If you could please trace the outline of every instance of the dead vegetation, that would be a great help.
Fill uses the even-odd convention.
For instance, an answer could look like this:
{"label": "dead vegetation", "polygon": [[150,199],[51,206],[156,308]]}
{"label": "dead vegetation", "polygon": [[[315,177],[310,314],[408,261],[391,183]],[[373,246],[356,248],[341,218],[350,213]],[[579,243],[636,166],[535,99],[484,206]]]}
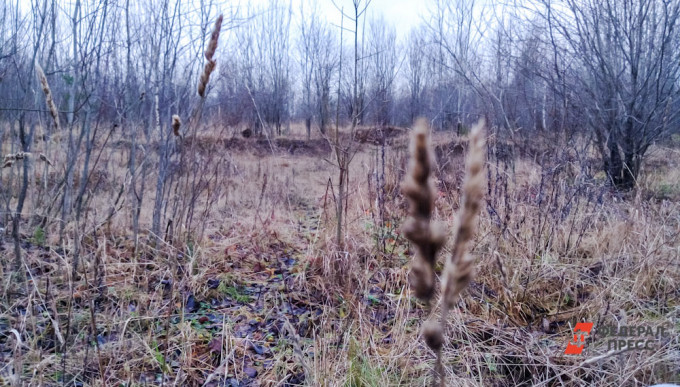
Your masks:
{"label": "dead vegetation", "polygon": [[402,137],[409,131],[405,128],[402,128],[390,126],[378,126],[374,127],[360,127],[355,130],[354,137],[355,141],[362,143],[370,143],[376,145],[378,145],[391,142],[395,137]]}
{"label": "dead vegetation", "polygon": [[250,138],[246,139],[238,137],[222,138],[218,138],[211,136],[199,136],[195,137],[187,138],[187,146],[195,145],[199,150],[204,151],[209,147],[217,147],[227,151],[232,151],[248,153],[262,157],[267,156],[283,154],[311,156],[326,156],[330,153],[331,147],[326,139],[315,139],[307,141],[293,138],[277,138],[273,139],[261,138]]}
{"label": "dead vegetation", "polygon": [[[396,191],[408,155],[400,146],[386,148],[386,157],[396,159],[386,167],[384,221],[379,222],[375,176],[379,169],[374,150],[367,145],[358,153],[350,173],[345,253],[334,250],[335,188],[328,178],[333,166],[318,159],[328,149],[313,140],[290,151],[293,140],[273,139],[274,152],[260,139],[232,138],[193,147],[208,161],[213,153],[228,152],[227,163],[207,188],[221,192],[207,213],[198,205],[204,237],[183,244],[172,224],[164,226],[164,243],[154,247],[152,236],[143,232],[137,249],[129,227],[129,203],[116,197],[127,176],[116,167],[127,147],[112,145],[124,140],[122,132],[104,146],[96,174],[88,183],[94,194],[89,200],[81,246],[83,266],[73,278],[68,265],[75,247],[70,237],[58,244],[58,222],[27,216],[21,237],[28,288],[15,287],[7,260],[3,260],[3,294],[0,321],[0,373],[7,384],[74,385],[421,385],[431,383],[432,352],[417,340],[429,310],[416,300],[406,278],[413,248],[398,229],[408,214],[405,199]],[[621,195],[560,165],[560,153],[540,164],[531,158],[516,158],[511,163],[489,154],[478,232],[469,245],[479,267],[467,290],[450,307],[441,345],[442,372],[450,385],[632,385],[677,380],[679,344],[675,335],[659,338],[656,350],[609,353],[606,339],[596,332],[588,339],[585,357],[563,355],[576,321],[593,321],[596,325],[651,326],[677,330],[680,270],[678,263],[680,209],[671,179],[678,170],[674,148],[658,147],[646,170],[646,183],[637,192]],[[469,151],[466,138],[448,140],[438,149],[454,149],[453,154],[441,152],[434,170],[432,219],[451,229],[457,224],[452,216],[460,206],[464,155]],[[49,213],[33,199],[41,194],[38,184],[27,202],[27,214]],[[442,274],[443,260],[433,262],[433,276]],[[63,165],[65,155],[53,154],[53,164]],[[442,257],[448,257],[456,248],[444,245]],[[12,253],[5,241],[0,248],[6,258]],[[452,173],[462,179],[442,184]],[[149,208],[142,208],[142,219],[149,219]],[[435,134],[435,153],[441,139]],[[3,188],[9,183],[4,172]]]}
{"label": "dead vegetation", "polygon": [[315,2],[272,1],[240,7],[228,1],[41,1],[0,3],[0,277],[0,386],[344,386],[643,386],[680,381],[680,136],[680,60],[680,1],[630,0],[620,8],[594,1],[535,2],[531,8],[517,2],[436,1],[424,14],[381,18],[395,7],[374,10],[370,0],[353,0],[348,8],[334,1],[340,24],[330,22]]}

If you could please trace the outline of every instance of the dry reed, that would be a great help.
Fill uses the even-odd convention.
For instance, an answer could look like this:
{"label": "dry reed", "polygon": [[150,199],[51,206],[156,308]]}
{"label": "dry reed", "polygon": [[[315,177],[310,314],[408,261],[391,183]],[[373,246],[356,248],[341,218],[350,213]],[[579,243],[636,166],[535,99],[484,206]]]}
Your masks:
{"label": "dry reed", "polygon": [[[20,160],[31,157],[33,153],[27,152],[16,152],[18,153],[5,155],[3,159],[3,164],[2,168],[11,167],[15,161]],[[39,155],[39,159],[44,162],[50,166],[54,165],[45,154],[41,153]]]}
{"label": "dry reed", "polygon": [[198,93],[200,97],[204,98],[208,82],[211,74],[214,70],[216,66],[216,62],[213,58],[215,51],[216,51],[220,32],[223,19],[223,15],[220,14],[216,21],[212,32],[211,37],[205,52],[206,62],[198,84]]}
{"label": "dry reed", "polygon": [[434,159],[429,142],[428,125],[426,119],[418,119],[415,124],[412,142],[412,156],[408,172],[402,185],[402,191],[409,200],[409,218],[404,222],[403,231],[405,235],[416,247],[416,254],[413,261],[409,278],[410,283],[417,297],[429,303],[434,294],[436,255],[445,242],[445,233],[442,227],[431,222],[436,191],[430,175],[434,164]]}
{"label": "dry reed", "polygon": [[182,122],[181,123],[181,119],[178,114],[177,116],[176,114],[172,116],[172,126],[173,132],[176,137],[180,137],[180,130]]}
{"label": "dry reed", "polygon": [[46,163],[50,166],[54,165],[53,164],[51,161],[45,154],[41,153],[39,155],[40,160]]}
{"label": "dry reed", "polygon": [[470,135],[470,143],[466,163],[466,172],[463,187],[463,196],[457,219],[457,224],[454,234],[454,244],[452,253],[446,263],[443,275],[443,301],[446,308],[452,308],[461,291],[468,285],[472,278],[473,260],[467,252],[467,247],[469,242],[475,234],[477,226],[477,220],[484,193],[485,176],[483,172],[485,162],[484,139],[484,120],[480,120],[473,128]]}
{"label": "dry reed", "polygon": [[3,168],[11,167],[14,163],[15,161],[30,157],[32,153],[26,152],[16,152],[18,153],[5,155],[3,161]]}
{"label": "dry reed", "polygon": [[[423,324],[422,331],[423,338],[428,347],[434,351],[437,357],[434,369],[433,386],[445,385],[442,361],[442,349],[444,342],[444,330],[449,310],[453,307],[461,292],[467,287],[473,276],[473,259],[467,252],[469,242],[474,235],[477,225],[477,219],[483,196],[485,155],[484,148],[484,120],[480,120],[473,128],[470,135],[470,143],[466,163],[466,172],[462,192],[463,196],[454,233],[454,243],[451,255],[445,264],[443,273],[442,310],[440,322],[430,319]],[[410,203],[410,216],[403,228],[405,236],[417,246],[417,252],[412,265],[411,276],[411,284],[417,296],[425,300],[429,303],[434,293],[436,254],[446,240],[440,228],[432,225],[431,218],[434,207],[434,190],[430,176],[432,168],[432,152],[429,145],[428,128],[426,121],[419,119],[416,123],[413,134],[411,165],[402,188]]]}
{"label": "dry reed", "polygon": [[36,73],[40,83],[45,96],[47,106],[51,115],[57,131],[60,129],[60,124],[58,111],[53,99],[51,90],[48,82],[43,70],[40,65],[36,61],[35,65]]}

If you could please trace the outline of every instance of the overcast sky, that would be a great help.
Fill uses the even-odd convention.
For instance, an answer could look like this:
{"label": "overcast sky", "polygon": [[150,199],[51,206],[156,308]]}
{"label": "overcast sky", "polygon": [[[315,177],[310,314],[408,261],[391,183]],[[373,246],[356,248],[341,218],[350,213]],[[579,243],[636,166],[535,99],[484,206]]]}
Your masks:
{"label": "overcast sky", "polygon": [[[372,0],[369,6],[368,11],[369,20],[373,16],[378,16],[383,15],[387,21],[391,23],[396,27],[397,35],[402,36],[406,35],[415,26],[420,23],[422,17],[427,14],[427,2],[422,0]],[[341,20],[340,15],[336,8],[330,0],[318,0],[320,8],[326,15],[327,20],[333,23],[339,24]],[[345,12],[351,14],[352,12],[352,0],[334,0],[339,7],[345,6]],[[345,19],[345,23],[349,22]]]}
{"label": "overcast sky", "polygon": [[[428,12],[428,1],[420,0],[372,0],[368,9],[369,20],[372,16],[378,16],[383,15],[387,21],[391,23],[396,29],[397,37],[401,38],[406,36],[412,28],[420,23],[422,17],[426,16]],[[319,10],[326,20],[334,24],[340,25],[341,19],[340,13],[331,0],[311,0],[312,1],[317,1]],[[338,7],[344,7],[346,15],[353,13],[352,0],[334,0]],[[300,2],[305,1],[305,8],[309,5],[309,0],[290,0],[295,14],[299,14]],[[269,0],[240,0],[241,5],[251,4],[256,5],[268,4]],[[345,20],[345,26],[350,21]]]}

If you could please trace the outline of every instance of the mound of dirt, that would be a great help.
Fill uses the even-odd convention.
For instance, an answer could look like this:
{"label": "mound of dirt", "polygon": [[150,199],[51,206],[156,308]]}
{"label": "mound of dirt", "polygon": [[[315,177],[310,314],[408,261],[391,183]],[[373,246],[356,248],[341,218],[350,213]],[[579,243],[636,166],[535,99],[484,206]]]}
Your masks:
{"label": "mound of dirt", "polygon": [[258,137],[246,139],[237,137],[233,137],[223,141],[225,149],[252,152],[259,155],[271,154],[273,152],[277,154],[286,153],[293,155],[301,155],[314,156],[327,154],[331,149],[329,143],[324,139],[301,140],[297,139],[282,138],[270,139]]}
{"label": "mound of dirt", "polygon": [[358,128],[355,132],[354,137],[355,141],[362,143],[371,143],[377,145],[383,144],[383,142],[390,143],[392,139],[408,133],[408,129],[404,128],[389,126],[382,126],[380,127],[368,127]]}
{"label": "mound of dirt", "polygon": [[[326,139],[321,139],[301,140],[285,138],[276,138],[272,142],[276,151],[284,151],[292,155],[307,155],[311,156],[327,154],[332,149]],[[268,146],[269,142],[267,139],[259,139],[258,143]]]}
{"label": "mound of dirt", "polygon": [[461,162],[466,150],[466,145],[456,140],[447,143],[435,145],[434,150],[436,161],[440,168],[447,171],[455,167],[456,168],[460,169]]}

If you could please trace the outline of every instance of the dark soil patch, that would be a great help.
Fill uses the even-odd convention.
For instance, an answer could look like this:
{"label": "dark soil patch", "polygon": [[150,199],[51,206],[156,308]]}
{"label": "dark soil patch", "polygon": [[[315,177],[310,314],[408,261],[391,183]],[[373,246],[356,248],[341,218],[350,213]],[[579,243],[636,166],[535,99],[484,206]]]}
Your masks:
{"label": "dark soil patch", "polygon": [[[233,137],[224,139],[220,139],[204,137],[199,137],[196,144],[198,148],[199,152],[207,151],[212,147],[216,147],[228,150],[248,152],[258,155],[275,154],[282,154],[316,156],[326,155],[332,150],[327,140],[323,139],[302,140],[285,138],[270,139],[259,137],[244,138],[238,137]],[[191,146],[192,139],[188,139],[184,146]]]}
{"label": "dark soil patch", "polygon": [[389,126],[380,126],[378,127],[357,128],[354,135],[355,142],[364,143],[371,143],[376,145],[380,145],[384,142],[389,144],[393,138],[401,136],[409,132],[404,128]]}

